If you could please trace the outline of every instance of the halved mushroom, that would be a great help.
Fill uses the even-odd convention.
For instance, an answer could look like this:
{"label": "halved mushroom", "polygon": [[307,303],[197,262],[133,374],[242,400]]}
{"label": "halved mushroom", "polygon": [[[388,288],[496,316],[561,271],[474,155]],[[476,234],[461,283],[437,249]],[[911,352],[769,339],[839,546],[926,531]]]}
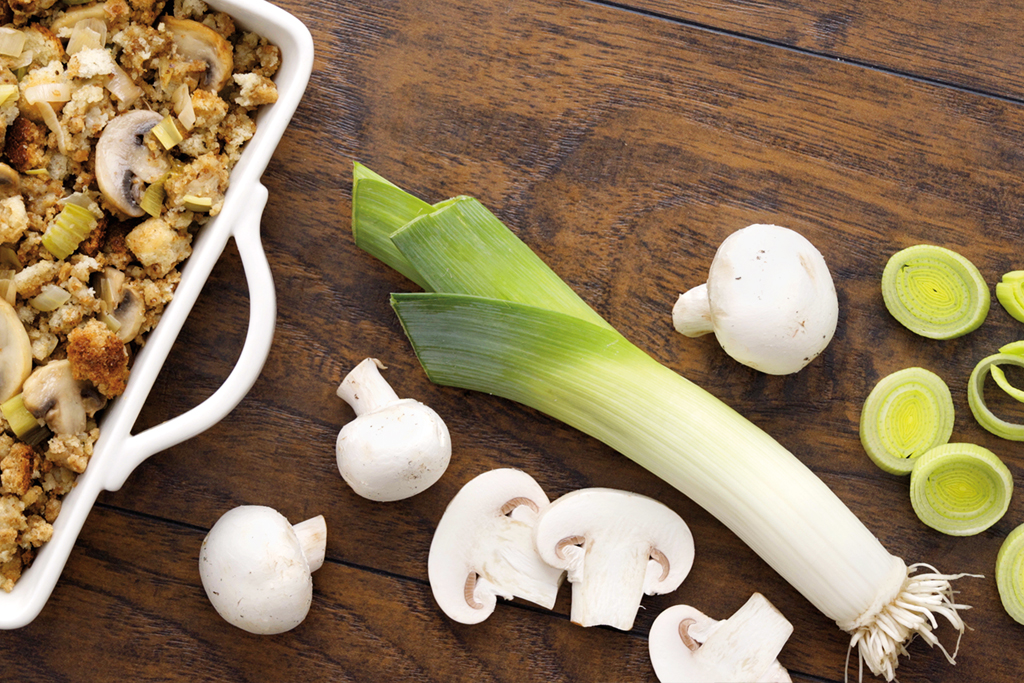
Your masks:
{"label": "halved mushroom", "polygon": [[680,516],[659,501],[634,493],[604,488],[591,488],[574,491],[561,497],[540,513],[535,532],[536,547],[541,558],[550,565],[568,570],[568,579],[573,585],[570,620],[583,626],[606,625],[623,630],[631,630],[643,595],[663,594],[675,590],[689,573],[694,557],[694,546],[691,532]]}
{"label": "halved mushroom", "polygon": [[0,404],[18,393],[32,369],[31,343],[27,332],[14,307],[4,299],[0,299]]}
{"label": "halved mushroom", "polygon": [[738,683],[791,683],[791,678],[776,658],[794,630],[792,625],[761,593],[754,593],[746,604],[725,621],[718,621],[687,605],[676,605],[665,610],[653,622],[649,635],[649,649],[652,665],[659,680],[665,683],[715,683],[723,681]]}
{"label": "halved mushroom", "polygon": [[118,269],[107,267],[102,273],[94,273],[91,283],[105,305],[109,314],[117,323],[116,335],[125,343],[132,341],[138,335],[145,318],[145,306],[142,296],[135,287],[125,284],[126,275]]}
{"label": "halved mushroom", "polygon": [[106,405],[106,399],[90,382],[77,380],[73,376],[70,362],[66,360],[57,360],[35,369],[24,382],[22,393],[25,407],[34,417],[44,420],[49,428],[56,434],[78,434],[85,431],[87,424],[87,418]]}
{"label": "halved mushroom", "polygon": [[495,610],[497,595],[507,599],[519,597],[550,609],[554,605],[564,572],[544,563],[534,549],[533,534],[537,514],[548,506],[548,498],[531,476],[519,470],[506,468],[488,471],[468,482],[450,502],[434,534],[428,557],[428,576],[435,599],[443,611],[456,622],[470,624],[482,622]]}
{"label": "halved mushroom", "polygon": [[5,163],[0,163],[0,200],[5,199],[21,194],[21,190],[20,177],[17,171]]}
{"label": "halved mushroom", "polygon": [[233,68],[233,56],[231,44],[223,37],[211,28],[201,23],[191,20],[165,16],[161,21],[175,44],[179,55],[188,60],[205,62],[207,67],[199,87],[218,93],[227,83],[231,76]]}
{"label": "halved mushroom", "polygon": [[143,216],[144,212],[139,203],[144,191],[143,185],[160,179],[170,168],[167,158],[150,150],[143,142],[143,136],[165,117],[156,112],[145,110],[134,110],[116,117],[106,125],[96,146],[95,169],[99,187],[104,197],[121,212],[133,217]]}

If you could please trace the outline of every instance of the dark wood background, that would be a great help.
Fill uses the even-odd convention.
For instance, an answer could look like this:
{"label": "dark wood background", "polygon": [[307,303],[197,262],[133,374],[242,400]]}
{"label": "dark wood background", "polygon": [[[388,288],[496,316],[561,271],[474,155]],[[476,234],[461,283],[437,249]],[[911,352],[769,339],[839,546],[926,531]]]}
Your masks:
{"label": "dark wood background", "polygon": [[[914,337],[887,315],[877,285],[885,261],[898,249],[924,241],[956,249],[975,263],[990,284],[1024,263],[1021,245],[1024,91],[1023,2],[927,0],[629,0],[619,3],[554,0],[280,1],[312,29],[318,54],[309,90],[264,179],[271,192],[262,230],[279,295],[279,319],[270,359],[250,395],[216,428],[145,462],[119,492],[100,496],[47,608],[28,628],[0,633],[0,680],[654,681],[645,634],[661,609],[685,601],[723,619],[759,590],[796,626],[780,660],[800,683],[842,681],[848,638],[721,525],[677,492],[611,450],[531,410],[489,396],[433,386],[426,380],[388,304],[388,293],[414,287],[353,246],[350,230],[351,163],[358,160],[429,201],[467,193],[481,198],[609,321],[650,354],[722,398],[789,447],[823,478],[895,555],[985,577],[958,581],[959,598],[972,606],[956,667],[918,641],[898,670],[902,683],[960,681],[1008,683],[1024,679],[1024,629],[1002,612],[992,574],[1001,539],[1024,519],[1019,492],[1003,520],[975,538],[946,537],[920,524],[910,507],[906,480],[881,473],[867,458],[856,436],[860,405],[879,377],[912,364],[931,368],[951,385],[957,410],[953,440],[979,443],[999,454],[1021,485],[1024,446],[988,435],[970,417],[964,388],[973,363],[1024,332],[995,302],[983,328],[956,341],[936,342]],[[520,602],[500,603],[492,618],[476,627],[454,624],[436,608],[425,576],[431,534],[448,500],[473,476],[501,465],[523,468],[554,497],[584,486],[613,486],[656,497],[678,511],[693,529],[698,553],[692,574],[675,594],[647,599],[632,633],[572,625],[566,587],[553,613]],[[701,282],[719,241],[734,230],[754,222],[775,222],[801,231],[822,250],[836,280],[841,310],[837,335],[823,355],[796,376],[760,375],[728,359],[711,338],[686,339],[671,330],[670,310],[678,293]],[[306,622],[288,634],[260,638],[226,625],[208,604],[197,574],[199,543],[220,514],[240,504],[273,505],[294,522],[323,513],[330,529],[326,564],[315,576],[314,602]],[[335,467],[334,438],[353,413],[333,392],[344,374],[367,355],[382,358],[397,392],[431,404],[447,420],[455,444],[451,467],[437,485],[408,501],[386,504],[364,501],[346,488]],[[247,319],[247,296],[237,252],[229,246],[170,357],[141,419],[144,427],[174,416],[211,394],[236,360]],[[955,635],[946,626],[938,634],[952,647]]]}

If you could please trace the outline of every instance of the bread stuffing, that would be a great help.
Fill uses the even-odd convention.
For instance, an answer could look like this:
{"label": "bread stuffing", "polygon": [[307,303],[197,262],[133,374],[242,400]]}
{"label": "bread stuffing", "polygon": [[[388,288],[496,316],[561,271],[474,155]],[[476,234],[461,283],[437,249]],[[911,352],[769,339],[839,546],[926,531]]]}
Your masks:
{"label": "bread stuffing", "polygon": [[172,297],[196,233],[223,209],[230,173],[256,129],[255,110],[278,99],[274,77],[280,64],[280,51],[261,36],[239,29],[231,17],[197,0],[110,0],[77,4],[44,0],[0,0],[0,395],[0,588],[9,593],[40,547],[50,539],[63,497],[86,469],[100,433],[97,422],[106,404],[126,390],[132,359]]}

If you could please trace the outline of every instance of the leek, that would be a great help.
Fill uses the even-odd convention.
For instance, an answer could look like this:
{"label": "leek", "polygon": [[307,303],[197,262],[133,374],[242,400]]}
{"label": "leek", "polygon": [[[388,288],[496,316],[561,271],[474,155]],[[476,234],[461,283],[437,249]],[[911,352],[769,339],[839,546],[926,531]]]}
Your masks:
{"label": "leek", "polygon": [[431,207],[357,164],[353,192],[353,230],[357,244],[429,291],[392,295],[392,304],[429,378],[439,384],[486,392],[522,403],[561,420],[606,443],[682,491],[722,521],[824,613],[851,635],[850,643],[872,672],[892,682],[900,655],[915,636],[944,650],[933,633],[940,614],[962,635],[965,627],[953,598],[950,575],[894,557],[817,476],[776,441],[719,400],[650,357],[609,326],[551,272],[532,251],[473,200],[461,197]]}
{"label": "leek", "polygon": [[890,374],[877,383],[864,403],[860,421],[861,442],[872,461],[881,469],[891,474],[902,475],[910,474],[918,457],[932,448],[947,443],[952,433],[955,411],[950,390],[939,376],[923,368],[912,367]]}
{"label": "leek", "polygon": [[166,197],[165,182],[170,173],[168,172],[148,186],[143,194],[139,204],[142,209],[148,214],[153,217],[159,217],[162,211],[165,198]]}
{"label": "leek", "polygon": [[919,244],[899,251],[890,258],[883,272],[881,288],[885,306],[894,317],[909,330],[924,337],[943,340],[962,336],[976,329],[984,322],[990,307],[990,294],[987,284],[974,264],[958,253],[935,245]]}
{"label": "leek", "polygon": [[1004,463],[991,451],[975,444],[961,443],[950,443],[936,447],[919,457],[911,473],[910,490],[912,504],[916,514],[927,525],[943,533],[956,536],[974,535],[989,528],[1003,516],[1008,508],[1013,488],[1012,475]]}
{"label": "leek", "polygon": [[354,165],[353,182],[353,197],[358,196],[359,202],[353,201],[352,218],[352,230],[356,245],[425,289],[426,283],[411,264],[390,240],[391,233],[417,216],[434,210],[431,205],[405,192],[359,163]]}
{"label": "leek", "polygon": [[998,592],[1004,608],[1009,615],[1019,623],[1024,624],[1024,525],[1019,525],[1004,540],[997,555],[995,573]]}
{"label": "leek", "polygon": [[182,200],[183,206],[188,210],[195,212],[209,212],[212,208],[212,199],[209,197],[202,197],[194,195],[185,195]]}
{"label": "leek", "polygon": [[25,407],[22,392],[0,404],[0,412],[17,438],[28,445],[34,446],[39,444],[49,436],[50,430],[42,421],[34,417]]}
{"label": "leek", "polygon": [[50,284],[44,284],[41,293],[29,300],[29,305],[41,312],[50,312],[55,310],[71,299],[71,294],[66,290],[56,285]]}
{"label": "leek", "polygon": [[97,218],[89,210],[74,203],[68,202],[54,220],[47,228],[42,238],[43,245],[56,259],[64,259],[74,252],[82,241],[98,224]]}
{"label": "leek", "polygon": [[997,353],[984,358],[976,364],[968,381],[968,404],[977,422],[984,428],[995,435],[1008,440],[1024,441],[1024,424],[1012,423],[995,415],[986,403],[984,396],[984,387],[986,376],[991,373],[997,383],[1005,392],[1018,401],[1024,401],[1024,394],[1018,389],[1009,384],[1004,372],[999,366],[1004,365],[1024,366],[1024,349],[1019,341],[1001,347]]}
{"label": "leek", "polygon": [[169,114],[150,130],[164,148],[168,151],[184,139],[182,134],[177,127],[173,118]]}
{"label": "leek", "polygon": [[17,100],[20,92],[18,86],[13,84],[4,84],[0,86],[0,106],[6,105],[9,102]]}
{"label": "leek", "polygon": [[1006,273],[995,287],[997,299],[1011,317],[1024,323],[1024,271],[1017,270]]}

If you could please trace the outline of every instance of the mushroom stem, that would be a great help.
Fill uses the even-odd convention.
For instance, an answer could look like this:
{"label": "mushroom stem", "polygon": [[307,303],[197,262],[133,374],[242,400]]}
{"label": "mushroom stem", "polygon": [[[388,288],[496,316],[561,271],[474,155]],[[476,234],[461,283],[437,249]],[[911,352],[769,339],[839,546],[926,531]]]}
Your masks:
{"label": "mushroom stem", "polygon": [[793,631],[793,625],[760,593],[754,593],[743,606],[711,632],[694,656],[720,676],[719,680],[754,680],[752,676],[758,677],[771,667]]}
{"label": "mushroom stem", "polygon": [[687,337],[696,337],[708,334],[714,331],[707,284],[704,283],[680,295],[673,308],[672,314],[673,324],[677,331]]}
{"label": "mushroom stem", "polygon": [[[572,582],[571,621],[585,627],[603,625],[626,631],[631,629],[644,592],[644,584],[650,557],[650,546],[645,544],[637,544],[630,548],[598,539],[580,548],[570,545],[563,548],[563,553],[571,559],[569,578]],[[574,568],[580,568],[583,580],[574,581]],[[583,553],[583,558],[571,556]]]}
{"label": "mushroom stem", "polygon": [[381,375],[379,369],[386,368],[378,359],[368,358],[361,362],[345,377],[337,390],[337,394],[351,406],[357,417],[374,411],[384,406],[399,400],[398,395]]}
{"label": "mushroom stem", "polygon": [[323,564],[325,558],[327,530],[325,519],[322,515],[295,524],[292,528],[298,539],[303,554],[308,564],[311,573],[317,571]]}

